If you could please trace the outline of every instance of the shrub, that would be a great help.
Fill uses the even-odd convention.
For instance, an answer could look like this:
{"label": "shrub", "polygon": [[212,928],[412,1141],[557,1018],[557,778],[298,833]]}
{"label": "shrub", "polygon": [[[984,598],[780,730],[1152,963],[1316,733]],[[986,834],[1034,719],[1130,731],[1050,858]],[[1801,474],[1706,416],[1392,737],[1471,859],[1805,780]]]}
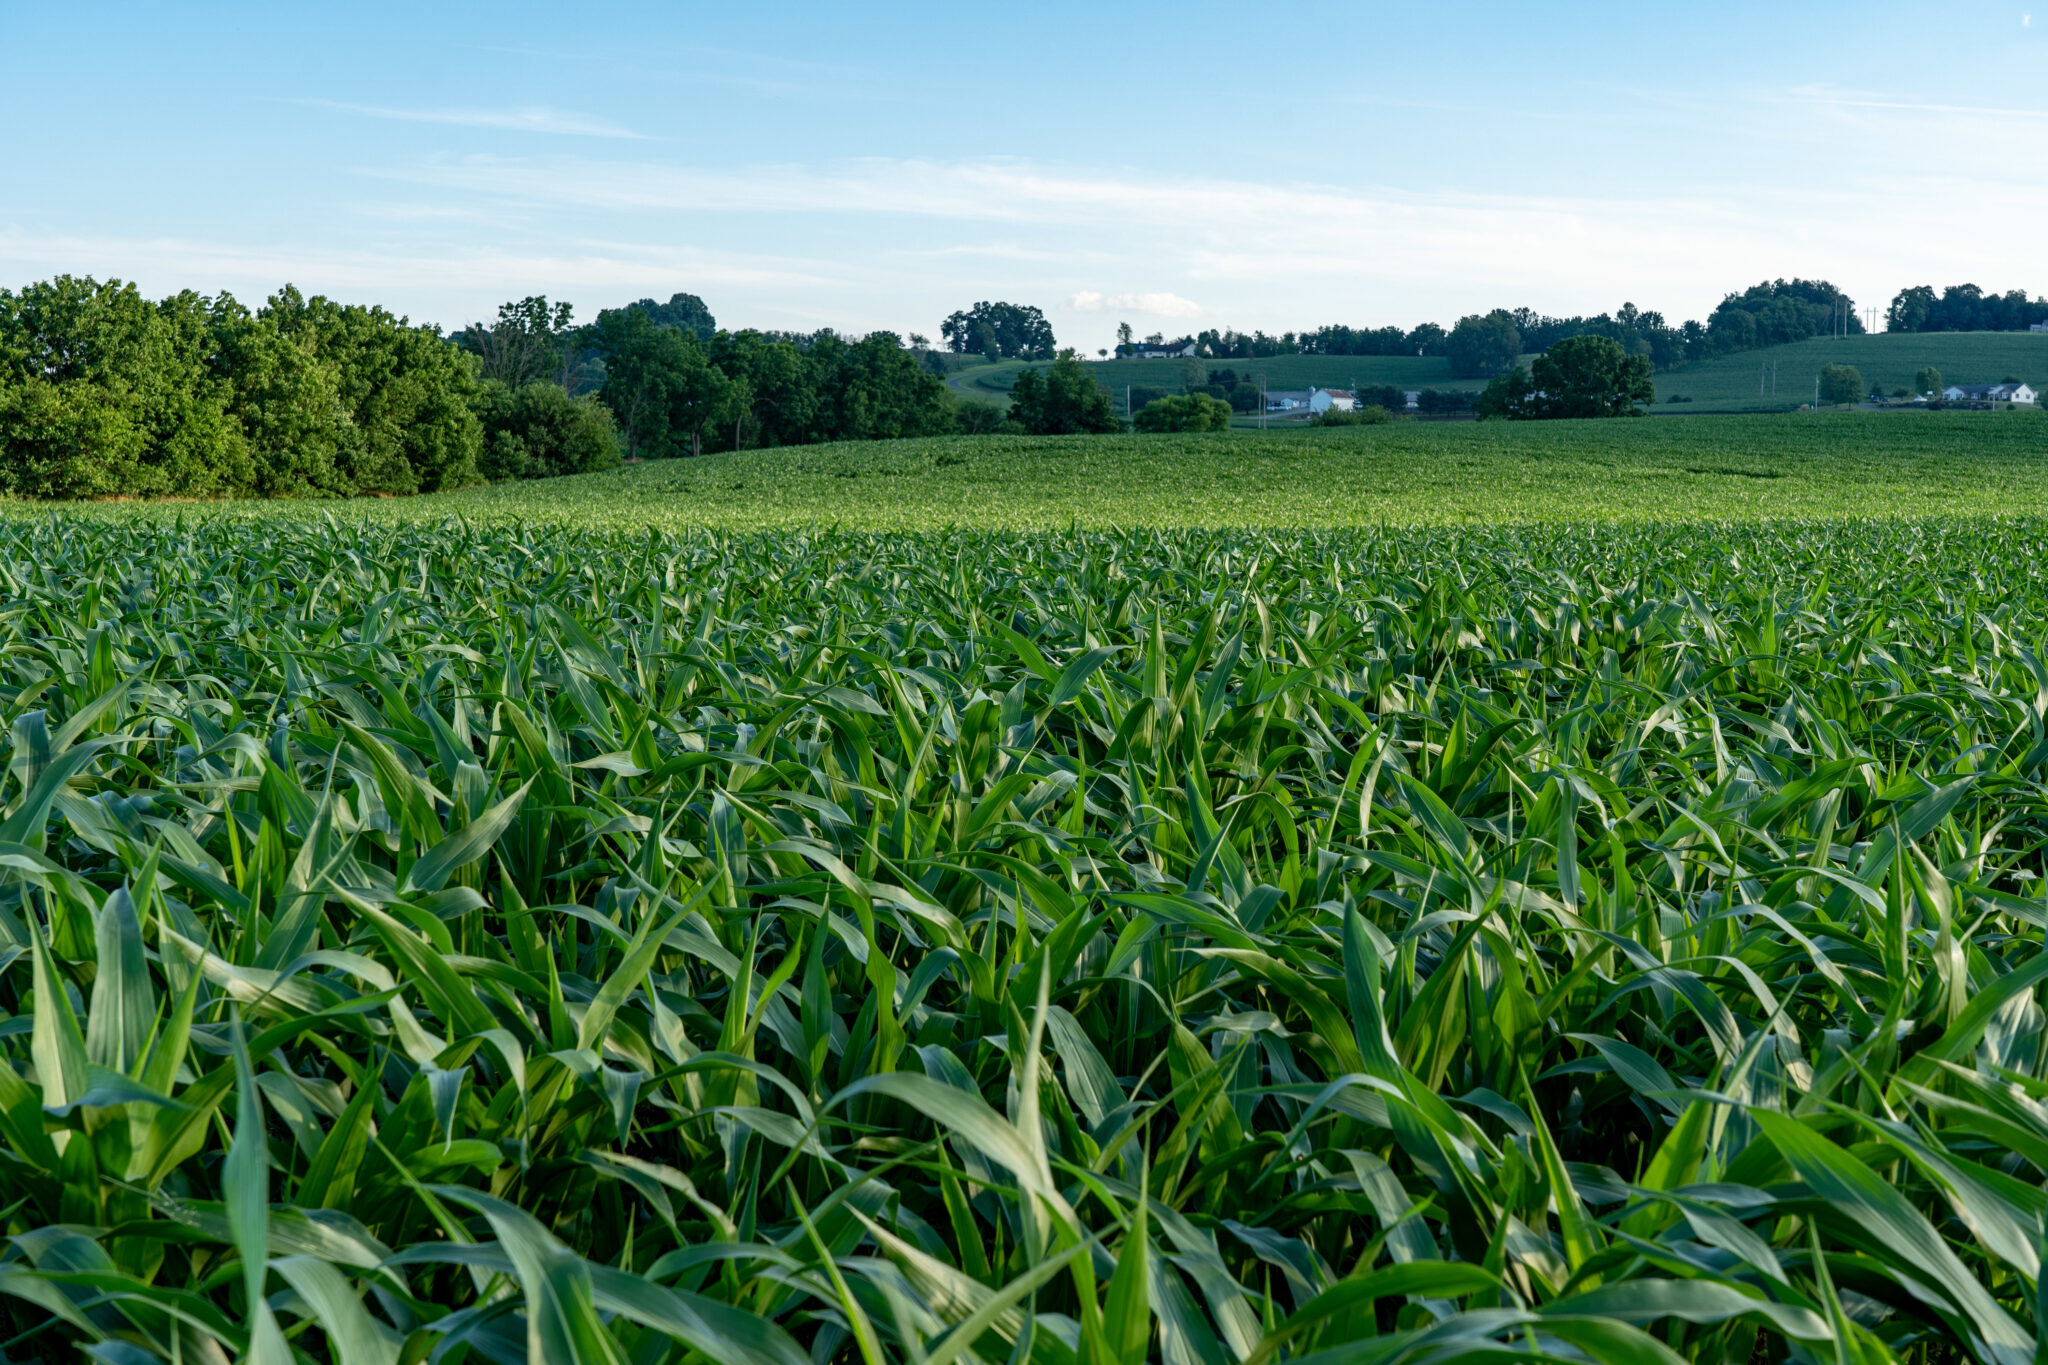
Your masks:
{"label": "shrub", "polygon": [[1341,410],[1334,407],[1318,415],[1315,425],[1329,427],[1391,424],[1394,416],[1384,407],[1377,404],[1365,404],[1349,410]]}
{"label": "shrub", "polygon": [[1181,396],[1170,396],[1152,402],[1133,416],[1133,427],[1140,432],[1196,432],[1227,429],[1232,413],[1230,405],[1200,392]]}
{"label": "shrub", "polygon": [[954,407],[954,418],[957,429],[961,434],[979,435],[996,434],[1008,429],[1014,429],[1003,409],[996,404],[974,400],[962,400]]}
{"label": "shrub", "polygon": [[1013,404],[1011,414],[1027,435],[1101,434],[1119,431],[1123,427],[1111,397],[1069,349],[1045,369],[1025,369],[1017,378],[1012,393]]}
{"label": "shrub", "polygon": [[486,479],[541,478],[621,467],[620,440],[611,411],[593,396],[573,398],[555,382],[537,381],[513,389],[497,381],[486,381],[481,387],[477,405],[484,432],[479,470]]}
{"label": "shrub", "polygon": [[1821,403],[1839,405],[1854,404],[1861,401],[1867,390],[1859,371],[1852,366],[1829,364],[1822,367],[1819,374],[1819,394]]}

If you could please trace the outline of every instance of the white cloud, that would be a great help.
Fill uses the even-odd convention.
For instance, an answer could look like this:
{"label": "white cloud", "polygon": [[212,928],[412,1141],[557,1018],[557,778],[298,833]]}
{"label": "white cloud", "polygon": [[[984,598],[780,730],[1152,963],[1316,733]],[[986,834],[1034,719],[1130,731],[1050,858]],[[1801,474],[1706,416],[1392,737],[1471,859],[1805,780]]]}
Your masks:
{"label": "white cloud", "polygon": [[538,106],[513,109],[410,109],[309,99],[293,102],[324,109],[389,120],[523,132],[645,141],[646,136],[616,123],[590,116]]}
{"label": "white cloud", "polygon": [[1203,310],[1196,302],[1169,292],[1103,294],[1097,291],[1080,291],[1069,299],[1069,309],[1082,312],[1105,312],[1132,313],[1175,318],[1192,318],[1200,315]]}
{"label": "white cloud", "polygon": [[2048,119],[2048,109],[1949,104],[1911,100],[1844,90],[1826,86],[1808,86],[1795,89],[1789,94],[1793,100],[1839,110],[1854,109],[1934,114],[1998,120],[2013,119]]}
{"label": "white cloud", "polygon": [[737,292],[786,291],[799,295],[842,286],[846,279],[834,266],[821,262],[661,245],[590,240],[563,244],[564,250],[526,252],[503,248],[397,251],[278,247],[185,238],[38,234],[0,228],[0,266],[7,274],[35,276],[65,272],[133,280],[146,294],[166,294],[179,289],[228,290],[252,305],[289,281],[308,293],[327,293],[350,302],[379,302],[421,320],[456,326],[483,312],[487,301],[522,292],[596,291],[623,300],[645,294],[667,279]]}

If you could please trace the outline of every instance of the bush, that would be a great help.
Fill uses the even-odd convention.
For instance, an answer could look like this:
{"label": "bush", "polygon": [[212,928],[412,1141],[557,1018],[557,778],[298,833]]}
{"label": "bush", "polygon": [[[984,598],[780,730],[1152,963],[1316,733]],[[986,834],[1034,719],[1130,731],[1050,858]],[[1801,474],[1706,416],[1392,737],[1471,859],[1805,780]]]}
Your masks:
{"label": "bush", "polygon": [[1230,405],[1205,394],[1196,393],[1182,396],[1171,396],[1154,401],[1133,416],[1133,427],[1140,432],[1196,432],[1227,429],[1232,413]]}
{"label": "bush", "polygon": [[1003,409],[996,404],[973,400],[961,400],[954,408],[954,418],[957,429],[961,434],[980,435],[996,434],[1014,428]]}
{"label": "bush", "polygon": [[1332,408],[1318,415],[1314,424],[1326,427],[1377,425],[1392,423],[1393,415],[1385,407],[1378,404],[1365,404],[1346,410]]}
{"label": "bush", "polygon": [[1123,429],[1112,398],[1069,349],[1048,367],[1027,369],[1020,373],[1013,387],[1011,416],[1027,435],[1107,434]]}
{"label": "bush", "polygon": [[1847,405],[1860,402],[1867,390],[1859,371],[1852,366],[1830,364],[1822,366],[1819,376],[1820,401],[1825,404]]}
{"label": "bush", "polygon": [[622,465],[618,433],[611,411],[593,396],[572,398],[557,384],[541,380],[513,389],[495,380],[482,384],[477,407],[485,431],[478,470],[490,480],[549,477],[617,468]]}
{"label": "bush", "polygon": [[1568,338],[1555,344],[1529,367],[1518,366],[1491,382],[1475,404],[1481,418],[1505,418],[1513,420],[1642,416],[1641,404],[1655,402],[1650,360],[1645,356],[1627,354],[1619,344],[1608,338],[1589,334]]}

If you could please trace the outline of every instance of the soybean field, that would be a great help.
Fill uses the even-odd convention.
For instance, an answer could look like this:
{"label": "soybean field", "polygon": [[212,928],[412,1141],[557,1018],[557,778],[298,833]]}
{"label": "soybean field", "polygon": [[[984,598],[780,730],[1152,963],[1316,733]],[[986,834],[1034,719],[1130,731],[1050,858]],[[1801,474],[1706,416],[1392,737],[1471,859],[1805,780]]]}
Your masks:
{"label": "soybean field", "polygon": [[[1141,527],[1272,528],[1726,520],[2048,513],[2048,417],[2034,411],[1990,413],[1843,413],[1616,421],[1422,423],[1296,431],[1065,437],[951,437],[755,450],[645,463],[618,472],[499,484],[482,490],[376,504],[375,516],[403,522],[439,514],[480,521],[745,532],[820,528],[939,531],[955,527],[1052,531]],[[306,515],[303,503],[238,504],[238,514],[265,519]]]}
{"label": "soybean field", "polygon": [[2048,1182],[2048,880],[2048,585],[2040,519],[1983,517],[1591,523],[1300,530],[686,531],[453,519],[219,515],[23,513],[0,522],[0,716],[11,739],[0,810],[0,1342],[5,1359],[130,1362],[803,1362],[2034,1361],[2048,1339],[2040,1276]]}

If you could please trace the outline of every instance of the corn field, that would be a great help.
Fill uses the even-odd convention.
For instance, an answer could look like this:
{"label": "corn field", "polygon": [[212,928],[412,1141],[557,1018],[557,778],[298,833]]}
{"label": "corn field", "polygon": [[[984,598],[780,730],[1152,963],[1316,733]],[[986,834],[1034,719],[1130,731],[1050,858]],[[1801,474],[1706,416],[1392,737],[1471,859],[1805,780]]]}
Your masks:
{"label": "corn field", "polygon": [[1978,520],[1398,531],[676,534],[155,515],[0,521],[0,716],[10,737],[0,819],[0,1360],[371,1365],[478,1362],[1249,1365],[1283,1362],[2036,1361],[2048,1347],[2042,1264],[2048,1196],[2048,881],[2048,580],[2041,522]]}

